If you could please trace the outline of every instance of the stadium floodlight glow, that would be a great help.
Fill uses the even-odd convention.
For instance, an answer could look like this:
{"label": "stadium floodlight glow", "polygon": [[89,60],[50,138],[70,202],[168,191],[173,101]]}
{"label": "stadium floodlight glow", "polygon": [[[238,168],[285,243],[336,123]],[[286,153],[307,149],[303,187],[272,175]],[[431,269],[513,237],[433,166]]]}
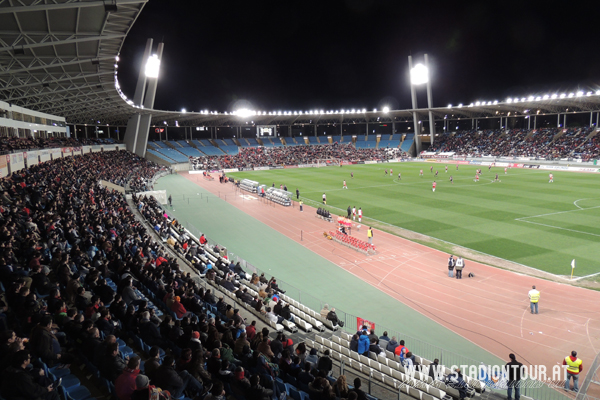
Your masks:
{"label": "stadium floodlight glow", "polygon": [[117,55],[115,58],[115,59],[118,63],[120,61],[120,57]]}
{"label": "stadium floodlight glow", "polygon": [[497,105],[498,104],[498,100],[494,100],[493,103],[493,105]]}
{"label": "stadium floodlight glow", "polygon": [[458,105],[458,108],[462,108],[463,106],[462,102],[461,104],[460,102]]}
{"label": "stadium floodlight glow", "polygon": [[186,113],[187,112],[185,108],[182,108],[181,113]]}
{"label": "stadium floodlight glow", "polygon": [[530,101],[534,101],[535,97],[534,99],[534,96],[529,96],[527,100]]}
{"label": "stadium floodlight glow", "polygon": [[584,92],[583,94],[583,91],[578,91],[576,95],[577,95],[577,97],[583,96]]}
{"label": "stadium floodlight glow", "polygon": [[523,102],[527,100],[524,96],[523,98],[520,99],[521,102]]}
{"label": "stadium floodlight glow", "polygon": [[507,98],[506,102],[510,104],[511,103],[513,102],[513,99],[511,98]]}
{"label": "stadium floodlight glow", "polygon": [[600,90],[597,90],[595,94],[598,95],[600,95]]}
{"label": "stadium floodlight glow", "polygon": [[243,118],[246,118],[252,115],[252,111],[248,109],[244,108],[234,111],[234,115],[236,115]]}
{"label": "stadium floodlight glow", "polygon": [[553,94],[549,97],[552,99],[555,99],[559,96],[557,94]]}
{"label": "stadium floodlight glow", "polygon": [[564,93],[563,92],[560,96],[561,99],[566,97],[566,94]]}
{"label": "stadium floodlight glow", "polygon": [[145,68],[145,73],[146,77],[151,78],[158,78],[160,66],[160,60],[156,54],[154,54],[148,58]]}
{"label": "stadium floodlight glow", "polygon": [[452,108],[452,104],[448,104],[447,108]]}
{"label": "stadium floodlight glow", "polygon": [[544,95],[543,98],[543,100],[545,100],[549,99],[549,95]]}
{"label": "stadium floodlight glow", "polygon": [[541,96],[537,96],[535,100],[538,101],[540,101],[542,99]]}
{"label": "stadium floodlight glow", "polygon": [[591,96],[592,94],[591,90],[590,92],[589,90],[586,94],[588,95],[586,96]]}
{"label": "stadium floodlight glow", "polygon": [[324,113],[324,111],[322,110],[320,110],[320,114],[323,115]]}
{"label": "stadium floodlight glow", "polygon": [[478,101],[474,104],[477,106],[480,106],[481,104],[482,103]]}
{"label": "stadium floodlight glow", "polygon": [[420,63],[417,63],[410,71],[410,77],[412,85],[419,85],[427,83],[429,80],[429,72],[427,67]]}
{"label": "stadium floodlight glow", "polygon": [[574,97],[575,94],[573,93],[569,93],[568,97],[570,98]]}
{"label": "stadium floodlight glow", "polygon": [[357,110],[353,109],[352,108],[351,113],[356,113],[356,111]]}
{"label": "stadium floodlight glow", "polygon": [[364,108],[362,110],[363,113],[366,113],[367,110]]}

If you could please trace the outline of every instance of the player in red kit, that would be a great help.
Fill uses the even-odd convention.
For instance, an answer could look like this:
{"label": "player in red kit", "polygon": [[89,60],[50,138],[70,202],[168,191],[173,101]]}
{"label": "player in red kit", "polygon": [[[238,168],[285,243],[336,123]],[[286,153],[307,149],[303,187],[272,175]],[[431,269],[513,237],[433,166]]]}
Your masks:
{"label": "player in red kit", "polygon": [[436,181],[433,181],[432,187],[432,191],[435,192],[436,188]]}

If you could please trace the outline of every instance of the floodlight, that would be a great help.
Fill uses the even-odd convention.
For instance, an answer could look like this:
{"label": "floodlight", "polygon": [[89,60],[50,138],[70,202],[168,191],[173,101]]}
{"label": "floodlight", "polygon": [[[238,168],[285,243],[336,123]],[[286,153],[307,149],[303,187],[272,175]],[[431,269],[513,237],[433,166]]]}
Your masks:
{"label": "floodlight", "polygon": [[529,96],[527,100],[529,101],[533,101],[535,99],[534,96]]}
{"label": "floodlight", "polygon": [[541,101],[539,100],[543,99],[539,96],[537,96],[535,100],[537,101]]}
{"label": "floodlight", "polygon": [[564,93],[563,92],[560,96],[561,99],[566,97],[566,94]]}
{"label": "floodlight", "polygon": [[447,108],[452,108],[452,104],[448,104]]}
{"label": "floodlight", "polygon": [[236,115],[243,118],[246,118],[252,115],[252,114],[251,110],[244,108],[242,109],[240,109],[235,112]]}
{"label": "floodlight", "polygon": [[513,99],[511,98],[507,98],[506,102],[510,104],[511,103],[513,102]]}
{"label": "floodlight", "polygon": [[583,96],[584,92],[583,94],[583,91],[578,91],[576,95],[579,96],[577,97]]}
{"label": "floodlight", "polygon": [[569,93],[568,97],[570,98],[574,97],[574,93]]}
{"label": "floodlight", "polygon": [[187,112],[185,108],[182,108],[181,113],[186,113]]}
{"label": "floodlight", "polygon": [[474,104],[477,106],[480,106],[481,104],[482,103],[478,101]]}
{"label": "floodlight", "polygon": [[429,81],[429,77],[428,68],[422,64],[418,63],[412,68],[410,72],[411,82],[414,85],[418,85],[427,83]]}
{"label": "floodlight", "polygon": [[362,110],[363,114],[364,113],[367,111],[364,107]]}
{"label": "floodlight", "polygon": [[600,90],[597,90],[596,93],[596,95],[600,95]]}
{"label": "floodlight", "polygon": [[151,78],[158,78],[160,65],[160,60],[156,54],[154,54],[148,58],[145,68],[145,73],[146,77]]}

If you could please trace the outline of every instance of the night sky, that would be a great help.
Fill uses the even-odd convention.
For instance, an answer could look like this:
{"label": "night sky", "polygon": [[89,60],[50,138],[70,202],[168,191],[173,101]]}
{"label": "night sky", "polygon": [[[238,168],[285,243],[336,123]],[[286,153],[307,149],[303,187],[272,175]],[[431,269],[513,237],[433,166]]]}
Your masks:
{"label": "night sky", "polygon": [[[318,109],[381,108],[387,104],[393,109],[411,109],[407,57],[412,54],[415,62],[421,61],[423,53],[428,53],[431,66],[434,107],[485,100],[503,100],[507,97],[597,89],[600,84],[598,40],[600,36],[595,6],[586,6],[581,2],[559,4],[552,2],[521,1],[492,2],[488,1],[450,2],[371,0],[237,1],[149,0],[124,43],[119,64],[119,79],[126,95],[132,99],[146,39],[150,37],[165,44],[155,108],[166,110],[200,110],[231,111],[242,106],[265,111],[286,111]],[[426,106],[425,91],[419,91],[419,107]]]}

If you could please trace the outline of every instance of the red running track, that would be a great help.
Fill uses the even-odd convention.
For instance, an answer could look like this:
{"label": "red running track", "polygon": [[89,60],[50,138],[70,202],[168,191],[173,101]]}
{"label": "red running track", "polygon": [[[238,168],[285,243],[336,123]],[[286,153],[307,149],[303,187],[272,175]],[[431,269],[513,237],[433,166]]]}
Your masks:
{"label": "red running track", "polygon": [[[242,201],[231,186],[205,180],[201,176],[182,173],[184,177],[215,194],[228,192],[227,200],[231,204],[394,298],[506,361],[510,352],[518,353],[518,359],[525,364],[545,364],[549,371],[575,349],[584,363],[584,374],[600,349],[600,292],[544,280],[466,260],[465,277],[461,280],[448,278],[446,269],[448,254],[381,231],[376,232],[374,240],[378,253],[374,256],[368,256],[332,241],[323,240],[323,232],[332,230],[333,224],[315,218],[315,208],[305,206],[303,214],[291,207],[269,206],[259,201]],[[541,291],[540,314],[531,316],[527,294],[533,284]],[[353,229],[354,236],[366,241],[366,226],[358,232]],[[474,272],[475,278],[465,278],[469,272]],[[304,240],[300,241],[299,230],[303,230]],[[460,308],[460,313],[451,312]]]}

